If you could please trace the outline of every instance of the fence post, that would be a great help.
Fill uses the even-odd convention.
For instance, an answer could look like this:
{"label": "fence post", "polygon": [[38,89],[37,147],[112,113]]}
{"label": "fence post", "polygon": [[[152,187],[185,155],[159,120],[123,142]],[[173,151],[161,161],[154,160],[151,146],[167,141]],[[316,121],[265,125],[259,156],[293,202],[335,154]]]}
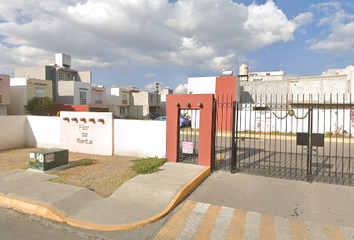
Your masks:
{"label": "fence post", "polygon": [[312,182],[312,136],[313,118],[313,107],[310,103],[309,108],[308,125],[308,129],[309,139],[307,149],[308,147],[307,160],[307,180],[308,182]]}
{"label": "fence post", "polygon": [[[239,118],[234,116],[236,115],[235,112],[236,112],[238,108],[237,108],[236,104],[238,104],[235,100],[233,103],[233,118],[232,124],[233,122],[232,129],[231,137],[232,143],[232,152],[231,165],[230,170],[231,168],[231,173],[233,173],[236,171],[236,167],[237,149],[237,125],[238,123],[237,118]],[[235,126],[236,128],[236,133],[235,131]],[[238,117],[238,113],[237,111],[237,115]],[[236,137],[235,135],[236,134]]]}
{"label": "fence post", "polygon": [[216,130],[216,124],[217,108],[217,101],[214,97],[213,108],[213,126],[212,135],[213,133],[212,140],[212,145],[213,143],[212,150],[212,158],[211,171],[214,171],[215,169],[215,152]]}

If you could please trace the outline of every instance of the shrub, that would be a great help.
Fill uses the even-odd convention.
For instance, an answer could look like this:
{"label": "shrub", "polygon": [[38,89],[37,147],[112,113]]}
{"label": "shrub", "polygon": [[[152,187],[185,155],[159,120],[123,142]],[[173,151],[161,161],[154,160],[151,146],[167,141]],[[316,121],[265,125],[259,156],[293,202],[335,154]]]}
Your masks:
{"label": "shrub", "polygon": [[81,161],[80,159],[79,165],[82,166],[87,166],[92,164],[93,162],[93,160],[91,159],[82,159]]}
{"label": "shrub", "polygon": [[26,106],[25,107],[26,112],[31,114],[34,115],[45,116],[49,116],[51,111],[53,111],[54,110],[55,102],[50,98],[46,96],[42,98],[35,97],[29,100],[28,101]]}
{"label": "shrub", "polygon": [[131,168],[139,174],[144,174],[153,173],[160,170],[158,168],[163,165],[166,161],[166,159],[165,158],[161,158],[156,157],[152,158],[149,158],[137,160],[133,160],[134,164]]}

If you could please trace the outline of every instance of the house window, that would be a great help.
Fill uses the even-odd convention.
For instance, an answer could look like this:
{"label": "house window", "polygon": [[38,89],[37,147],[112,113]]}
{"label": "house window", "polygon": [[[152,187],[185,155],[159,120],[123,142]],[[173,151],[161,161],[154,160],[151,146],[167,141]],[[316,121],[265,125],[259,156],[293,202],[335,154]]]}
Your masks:
{"label": "house window", "polygon": [[127,94],[122,94],[122,104],[127,104]]}
{"label": "house window", "polygon": [[45,95],[45,88],[43,88],[35,87],[35,97],[43,98]]}
{"label": "house window", "polygon": [[86,92],[80,92],[80,105],[86,105],[87,104],[86,97]]}
{"label": "house window", "polygon": [[65,73],[61,72],[59,72],[59,80],[63,80],[64,82],[65,78]]}
{"label": "house window", "polygon": [[102,94],[100,93],[96,93],[96,100],[98,101],[102,101]]}
{"label": "house window", "polygon": [[120,107],[120,115],[125,115],[125,107]]}

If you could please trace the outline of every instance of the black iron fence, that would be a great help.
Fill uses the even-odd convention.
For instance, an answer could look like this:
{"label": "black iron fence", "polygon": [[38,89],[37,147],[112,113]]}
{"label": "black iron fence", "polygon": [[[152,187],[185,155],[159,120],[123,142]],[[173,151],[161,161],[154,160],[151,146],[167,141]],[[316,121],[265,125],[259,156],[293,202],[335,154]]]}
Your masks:
{"label": "black iron fence", "polygon": [[[253,174],[291,179],[310,181],[315,181],[338,184],[353,185],[352,177],[354,172],[351,150],[353,139],[352,133],[354,129],[354,105],[350,95],[329,94],[327,95],[259,95],[242,97],[238,103],[234,102],[230,112],[233,120],[231,134],[232,141],[228,141],[227,137],[221,140],[222,144],[217,144],[218,136],[216,129],[215,142],[215,153],[221,153],[225,155],[231,155],[225,162],[223,169],[229,164],[229,169],[233,172],[243,172]],[[229,105],[220,105],[225,109],[229,109]],[[222,133],[226,136],[227,131]],[[215,108],[220,111],[219,107]]]}
{"label": "black iron fence", "polygon": [[235,99],[233,95],[224,94],[226,95],[217,95],[214,100],[214,126],[213,124],[214,142],[213,153],[212,168],[213,170],[218,169],[230,170],[230,162],[232,158],[232,133],[233,133],[232,129],[234,125],[233,118],[233,103]]}
{"label": "black iron fence", "polygon": [[178,138],[179,146],[179,152],[178,161],[181,162],[194,164],[198,164],[199,146],[199,126],[200,110],[195,109],[191,110],[180,110],[179,115],[180,115],[179,128],[179,140]]}

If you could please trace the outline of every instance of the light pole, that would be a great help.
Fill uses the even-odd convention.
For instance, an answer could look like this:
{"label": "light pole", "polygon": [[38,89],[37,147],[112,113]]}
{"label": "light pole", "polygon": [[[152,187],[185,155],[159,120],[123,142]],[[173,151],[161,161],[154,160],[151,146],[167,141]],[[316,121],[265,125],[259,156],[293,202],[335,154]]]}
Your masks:
{"label": "light pole", "polygon": [[159,90],[158,92],[159,84],[159,82],[155,82],[154,85],[155,83],[156,91],[155,91],[158,95]]}

